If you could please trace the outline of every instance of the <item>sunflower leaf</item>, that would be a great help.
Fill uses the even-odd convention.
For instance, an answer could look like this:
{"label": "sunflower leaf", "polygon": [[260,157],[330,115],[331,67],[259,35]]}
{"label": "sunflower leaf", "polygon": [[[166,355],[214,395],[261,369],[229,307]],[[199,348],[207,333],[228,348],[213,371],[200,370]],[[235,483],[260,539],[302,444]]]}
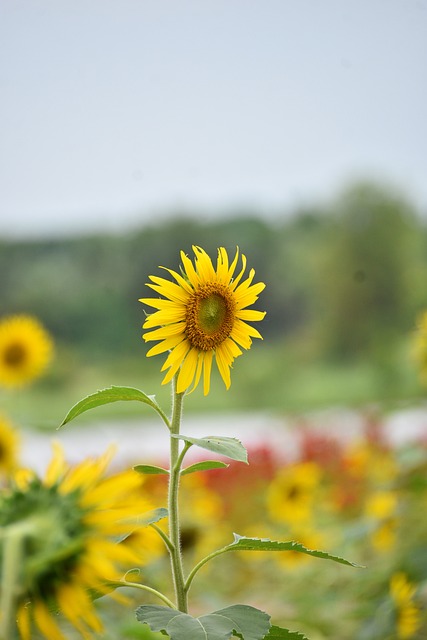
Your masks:
{"label": "sunflower leaf", "polygon": [[75,404],[69,411],[60,425],[61,427],[85,412],[99,406],[119,401],[138,401],[148,405],[156,411],[167,425],[169,428],[169,421],[156,401],[154,395],[148,395],[136,388],[119,386],[112,386],[98,391],[84,398]]}
{"label": "sunflower leaf", "polygon": [[171,436],[191,444],[216,453],[237,461],[248,463],[247,455],[247,451],[240,441],[234,438],[227,437],[211,436],[200,438],[196,438],[183,435],[172,434]]}
{"label": "sunflower leaf", "polygon": [[251,538],[239,535],[234,532],[234,542],[225,547],[223,551],[290,551],[304,553],[314,557],[331,560],[348,566],[352,566],[358,568],[363,568],[363,566],[349,561],[338,556],[332,555],[326,552],[318,550],[313,550],[306,547],[301,543],[296,541],[273,541],[266,538]]}
{"label": "sunflower leaf", "polygon": [[[140,526],[147,526],[155,523],[167,517],[168,517],[168,510],[162,507],[153,510],[140,516],[131,517],[123,519],[119,522],[122,522]],[[123,537],[122,541],[127,538],[127,537],[132,534],[128,534]]]}
{"label": "sunflower leaf", "polygon": [[152,605],[141,605],[136,612],[136,616],[139,621],[148,625],[152,631],[159,631],[169,636],[171,640],[226,640],[235,635],[244,640],[262,640],[268,634],[270,627],[270,616],[264,612],[248,605],[234,605],[197,618],[167,607]]}
{"label": "sunflower leaf", "polygon": [[181,475],[185,475],[199,471],[203,471],[221,468],[225,468],[229,466],[229,465],[223,462],[219,461],[208,460],[206,461],[198,462],[186,468],[181,471]]}
{"label": "sunflower leaf", "polygon": [[301,633],[297,632],[292,632],[287,629],[272,625],[268,633],[263,640],[309,640],[306,636]]}
{"label": "sunflower leaf", "polygon": [[138,464],[133,467],[135,471],[141,474],[150,475],[169,475],[169,470],[153,465],[142,464]]}

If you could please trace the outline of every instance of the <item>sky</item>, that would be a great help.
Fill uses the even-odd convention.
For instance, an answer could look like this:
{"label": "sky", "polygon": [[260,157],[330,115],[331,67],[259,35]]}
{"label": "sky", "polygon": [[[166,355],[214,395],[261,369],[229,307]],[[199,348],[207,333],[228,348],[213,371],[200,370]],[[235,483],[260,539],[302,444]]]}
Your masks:
{"label": "sky", "polygon": [[153,221],[179,210],[201,211],[201,215],[220,216],[234,209],[254,209],[267,214],[331,198],[350,181],[369,178],[396,186],[418,207],[427,211],[427,0],[0,0],[0,236],[5,237],[53,236],[103,230],[119,230]]}

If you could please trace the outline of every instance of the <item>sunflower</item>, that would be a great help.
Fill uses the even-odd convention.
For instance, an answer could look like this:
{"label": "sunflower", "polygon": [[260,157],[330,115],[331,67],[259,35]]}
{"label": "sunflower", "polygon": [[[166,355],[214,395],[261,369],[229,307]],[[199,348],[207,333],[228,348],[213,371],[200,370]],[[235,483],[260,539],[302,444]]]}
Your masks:
{"label": "sunflower", "polygon": [[414,601],[414,596],[417,588],[408,580],[406,575],[402,572],[398,572],[392,575],[390,583],[390,595],[394,605],[395,610],[397,634],[397,638],[404,640],[413,638],[421,626],[421,611]]}
{"label": "sunflower", "polygon": [[203,373],[204,395],[209,394],[212,363],[214,353],[218,369],[227,389],[231,385],[230,370],[235,358],[242,354],[241,348],[250,349],[253,338],[262,338],[259,332],[246,322],[262,321],[266,313],[246,308],[256,302],[258,295],[265,287],[264,283],[252,284],[255,272],[252,268],[247,278],[242,280],[246,267],[246,257],[241,255],[242,267],[239,273],[234,277],[239,255],[238,249],[231,265],[225,248],[219,247],[216,268],[205,251],[197,246],[192,246],[195,256],[194,263],[181,251],[182,275],[170,269],[166,269],[176,282],[155,276],[150,276],[151,283],[146,284],[164,298],[141,298],[141,302],[158,310],[147,317],[142,328],[151,330],[143,335],[145,341],[161,341],[147,352],[148,357],[170,351],[163,365],[162,371],[168,370],[162,382],[166,385],[178,372],[177,393],[185,392],[193,383],[192,391],[196,388]]}
{"label": "sunflower", "polygon": [[53,343],[49,334],[36,318],[25,315],[8,316],[0,321],[0,385],[7,387],[17,387],[30,382],[42,374],[50,362],[53,354]]}
{"label": "sunflower", "polygon": [[0,474],[3,473],[9,475],[15,468],[17,464],[17,455],[19,443],[19,438],[17,433],[9,421],[5,417],[0,415]]}
{"label": "sunflower", "polygon": [[273,520],[294,525],[309,524],[319,491],[321,479],[321,469],[315,462],[300,462],[288,466],[281,469],[268,487],[266,494],[267,505],[270,515]]}
{"label": "sunflower", "polygon": [[[94,609],[90,593],[106,594],[109,590],[108,581],[120,578],[120,569],[125,570],[141,563],[139,555],[135,550],[117,542],[117,538],[127,534],[142,513],[153,508],[140,494],[141,477],[131,470],[106,477],[105,473],[111,457],[111,450],[97,459],[87,459],[72,468],[66,464],[61,448],[56,444],[53,457],[43,480],[31,472],[21,470],[15,474],[14,484],[0,501],[0,525],[6,537],[21,532],[21,563],[16,569],[19,573],[19,585],[17,595],[17,623],[21,640],[29,640],[33,637],[31,631],[34,624],[47,640],[65,640],[56,616],[58,609],[85,640],[102,630],[102,624]],[[0,567],[6,559],[3,545],[0,549]]]}

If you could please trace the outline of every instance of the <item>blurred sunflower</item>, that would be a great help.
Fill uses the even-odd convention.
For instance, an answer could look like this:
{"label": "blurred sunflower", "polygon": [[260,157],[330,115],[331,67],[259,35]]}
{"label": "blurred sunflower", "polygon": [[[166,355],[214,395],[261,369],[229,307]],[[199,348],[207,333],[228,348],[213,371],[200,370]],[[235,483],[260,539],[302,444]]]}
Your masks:
{"label": "blurred sunflower", "polygon": [[150,276],[149,287],[164,297],[162,298],[141,298],[141,302],[158,310],[149,315],[143,326],[144,330],[159,327],[142,335],[145,341],[161,341],[147,352],[148,357],[169,351],[161,371],[169,369],[161,384],[169,383],[178,371],[177,392],[185,392],[193,382],[192,391],[196,388],[203,372],[204,395],[209,394],[212,362],[214,354],[218,369],[227,389],[231,385],[230,369],[236,357],[242,354],[241,348],[250,349],[253,338],[262,338],[259,332],[247,323],[262,320],[266,313],[246,308],[255,303],[259,294],[265,287],[264,283],[252,284],[255,272],[252,268],[247,278],[242,281],[246,266],[246,257],[242,255],[242,270],[233,278],[239,255],[238,249],[231,265],[225,248],[219,248],[216,269],[204,250],[197,246],[193,246],[195,257],[194,263],[181,251],[182,275],[170,269],[166,269],[176,282],[155,276]]}
{"label": "blurred sunflower", "polygon": [[397,517],[398,503],[398,497],[395,491],[377,490],[368,495],[365,504],[365,513],[367,517],[376,523],[376,527],[370,536],[371,544],[379,551],[388,551],[394,546],[396,539],[398,521]]}
{"label": "blurred sunflower", "polygon": [[[142,513],[151,510],[152,506],[141,494],[141,477],[132,471],[105,476],[111,457],[110,451],[97,459],[87,459],[74,467],[67,466],[60,447],[56,445],[52,460],[43,479],[23,469],[16,474],[14,485],[0,499],[0,524],[5,536],[15,536],[21,530],[22,558],[19,568],[19,586],[17,594],[17,620],[20,637],[24,640],[31,640],[33,623],[47,640],[65,640],[55,613],[60,610],[71,625],[87,640],[103,628],[94,608],[89,590],[102,595],[111,590],[107,581],[119,578],[122,571],[141,563],[137,551],[117,542],[117,538],[129,533]],[[5,562],[4,545],[0,550],[0,566]]]}
{"label": "blurred sunflower", "polygon": [[7,387],[18,387],[30,382],[42,374],[52,359],[53,351],[53,343],[49,334],[37,319],[26,315],[16,315],[3,318],[0,322],[0,385]]}
{"label": "blurred sunflower", "polygon": [[290,465],[281,469],[268,487],[266,497],[270,515],[273,520],[284,522],[294,525],[308,523],[311,519],[315,501],[321,478],[321,469],[315,462],[303,462]]}
{"label": "blurred sunflower", "polygon": [[17,462],[17,457],[19,445],[19,438],[17,433],[10,422],[5,417],[0,415],[0,473],[8,475],[16,468]]}
{"label": "blurred sunflower", "polygon": [[[303,544],[306,548],[314,550],[318,549],[322,549],[327,541],[324,536],[320,534],[317,530],[310,526],[304,525],[301,529],[298,525],[296,528],[291,527],[289,538]],[[294,551],[287,551],[274,554],[274,559],[289,569],[298,568],[302,565],[308,563],[313,560],[313,557],[305,553]]]}
{"label": "blurred sunflower", "polygon": [[397,637],[400,640],[407,640],[414,637],[421,625],[421,612],[414,601],[414,597],[416,589],[414,585],[409,582],[406,575],[402,572],[397,572],[392,577],[390,583],[390,595],[394,605],[395,610]]}

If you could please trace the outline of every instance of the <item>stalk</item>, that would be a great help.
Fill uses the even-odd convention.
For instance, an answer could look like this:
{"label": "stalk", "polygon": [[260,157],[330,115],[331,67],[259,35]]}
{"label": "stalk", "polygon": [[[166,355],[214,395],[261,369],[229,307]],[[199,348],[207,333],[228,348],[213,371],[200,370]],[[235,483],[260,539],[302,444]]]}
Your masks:
{"label": "stalk", "polygon": [[[185,582],[181,549],[181,538],[179,514],[179,503],[178,498],[180,474],[180,469],[183,457],[180,453],[180,441],[176,438],[170,437],[170,472],[168,492],[169,534],[169,538],[172,544],[170,551],[173,581],[174,585],[177,608],[182,612],[187,613],[188,609],[187,598],[187,593],[185,587]],[[179,435],[181,422],[184,393],[178,393],[176,390],[176,384],[177,376],[173,378],[172,414],[170,431],[171,435]]]}
{"label": "stalk", "polygon": [[1,579],[1,597],[0,608],[1,612],[0,623],[0,640],[10,640],[15,637],[16,629],[15,623],[16,615],[16,599],[19,586],[19,576],[21,571],[22,549],[23,539],[26,532],[18,528],[11,527],[5,533],[3,540],[3,569]]}

